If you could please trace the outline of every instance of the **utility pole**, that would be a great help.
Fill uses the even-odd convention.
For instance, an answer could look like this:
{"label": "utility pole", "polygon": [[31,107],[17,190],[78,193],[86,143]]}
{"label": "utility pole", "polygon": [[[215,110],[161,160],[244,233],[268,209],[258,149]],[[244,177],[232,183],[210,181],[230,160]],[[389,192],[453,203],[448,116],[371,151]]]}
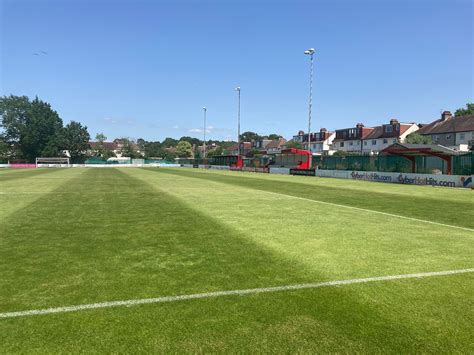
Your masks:
{"label": "utility pole", "polygon": [[313,74],[313,56],[315,52],[315,48],[310,48],[303,53],[310,56],[310,78],[309,99],[309,106],[308,127],[308,149],[310,153],[309,168],[311,168],[312,164],[311,140],[311,129],[312,107],[312,96]]}
{"label": "utility pole", "polygon": [[206,124],[207,108],[205,107],[203,107],[204,122],[203,137],[204,144],[203,147],[203,160],[205,164],[206,154]]}
{"label": "utility pole", "polygon": [[237,141],[238,145],[238,156],[242,155],[241,154],[240,145],[240,124],[241,98],[241,90],[240,86],[238,87],[237,86],[235,90],[236,90],[238,94],[238,137]]}

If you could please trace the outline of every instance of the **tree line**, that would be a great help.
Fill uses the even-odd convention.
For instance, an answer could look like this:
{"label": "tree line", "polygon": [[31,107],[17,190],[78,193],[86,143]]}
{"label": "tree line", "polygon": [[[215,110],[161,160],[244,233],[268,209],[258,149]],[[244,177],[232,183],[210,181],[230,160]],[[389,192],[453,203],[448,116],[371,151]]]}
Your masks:
{"label": "tree line", "polygon": [[64,152],[68,151],[72,161],[78,161],[83,160],[90,138],[87,128],[78,122],[72,121],[65,125],[56,111],[52,109],[50,104],[37,98],[31,100],[25,96],[11,96],[0,97],[0,114],[1,118],[0,125],[0,160],[23,160],[31,162],[37,157],[55,157],[64,156]]}
{"label": "tree line", "polygon": [[[32,100],[25,96],[17,96],[12,95],[0,97],[0,161],[17,161],[34,162],[36,157],[55,157],[68,156],[75,163],[81,163],[92,156],[105,160],[115,156],[117,152],[123,156],[134,158],[159,158],[167,160],[173,160],[178,157],[201,157],[201,150],[196,148],[203,145],[203,140],[187,136],[176,139],[168,137],[161,141],[147,141],[141,138],[134,140],[126,137],[115,139],[114,142],[119,149],[111,149],[110,142],[107,142],[107,137],[102,133],[96,134],[94,148],[93,150],[89,143],[91,139],[87,127],[76,121],[72,121],[65,125],[57,112],[52,108],[50,104],[36,97]],[[229,141],[207,140],[207,156],[222,155],[230,152],[230,148],[237,143]],[[248,131],[241,134],[240,139],[243,142],[265,139],[277,139],[282,136],[276,134],[260,135],[254,132]]]}

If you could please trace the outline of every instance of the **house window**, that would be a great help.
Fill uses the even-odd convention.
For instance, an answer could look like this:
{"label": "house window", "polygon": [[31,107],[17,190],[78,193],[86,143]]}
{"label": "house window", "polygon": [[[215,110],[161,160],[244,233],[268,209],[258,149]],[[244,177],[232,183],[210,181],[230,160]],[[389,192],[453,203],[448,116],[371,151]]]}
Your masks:
{"label": "house window", "polygon": [[388,142],[388,140],[387,139],[383,139],[383,144],[387,144]]}
{"label": "house window", "polygon": [[462,140],[466,139],[465,138],[465,133],[460,133],[459,139]]}
{"label": "house window", "polygon": [[348,144],[351,146],[353,146],[353,142],[352,141]]}
{"label": "house window", "polygon": [[372,140],[372,145],[376,145],[377,141],[376,140]]}
{"label": "house window", "polygon": [[448,134],[444,137],[449,140],[450,138],[451,140],[451,134]]}
{"label": "house window", "polygon": [[341,142],[340,145],[341,148],[344,147],[344,142]]}
{"label": "house window", "polygon": [[393,128],[390,124],[389,126],[386,126],[386,132],[389,133],[393,132]]}
{"label": "house window", "polygon": [[397,139],[393,139],[392,142],[394,145],[397,141]]}
{"label": "house window", "polygon": [[367,146],[367,141],[364,141],[364,146]]}
{"label": "house window", "polygon": [[434,142],[438,141],[439,137],[440,136],[434,135],[432,137],[433,141],[436,141]]}
{"label": "house window", "polygon": [[359,146],[360,145],[360,141],[357,141],[357,145]]}

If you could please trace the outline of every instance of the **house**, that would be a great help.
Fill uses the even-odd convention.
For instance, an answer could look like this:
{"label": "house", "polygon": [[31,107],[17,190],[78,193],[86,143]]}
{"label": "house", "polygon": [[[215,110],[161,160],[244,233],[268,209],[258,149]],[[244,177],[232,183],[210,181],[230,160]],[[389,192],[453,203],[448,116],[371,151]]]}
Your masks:
{"label": "house", "polygon": [[273,140],[267,139],[261,139],[259,140],[255,140],[251,142],[252,144],[252,149],[258,150],[263,152],[265,151],[267,146]]}
{"label": "house", "polygon": [[369,133],[365,137],[362,141],[362,154],[372,155],[378,153],[389,146],[397,142],[404,143],[407,136],[412,133],[418,130],[419,126],[415,123],[401,123],[396,119],[391,119],[389,123],[376,127]]}
{"label": "house", "polygon": [[358,123],[355,127],[351,128],[339,129],[335,131],[335,137],[333,140],[333,144],[332,149],[336,151],[341,151],[349,153],[362,153],[362,142],[367,136],[370,133],[374,130],[374,128],[366,127],[361,123]]}
{"label": "house", "polygon": [[450,111],[445,111],[441,114],[441,118],[423,126],[419,129],[418,134],[426,136],[430,136],[435,144],[439,144],[460,151],[474,150],[474,115],[458,116],[453,116]]}
{"label": "house", "polygon": [[[251,142],[240,142],[240,155],[245,156],[249,156],[252,151],[252,146]],[[239,147],[237,143],[236,143],[229,147],[228,152],[229,155],[238,155],[239,153]]]}
{"label": "house", "polygon": [[286,139],[282,138],[281,138],[273,140],[272,140],[266,145],[265,150],[266,148],[266,153],[270,155],[274,154],[278,154],[281,153],[282,148],[285,144],[287,142]]}
{"label": "house", "polygon": [[[332,143],[335,138],[335,132],[329,132],[326,128],[321,128],[319,132],[315,132],[311,133],[311,153],[314,155],[331,155],[335,152],[332,148]],[[308,150],[308,134],[303,132],[304,131],[299,131],[297,135],[293,136],[293,141],[298,142],[302,144],[302,148]]]}
{"label": "house", "polygon": [[[117,142],[116,141],[110,142],[106,142],[106,141],[102,143],[103,145],[104,150],[110,151],[114,153],[114,155],[116,155],[120,154],[120,148]],[[87,154],[91,156],[96,154],[98,152],[101,142],[89,141],[90,150]]]}

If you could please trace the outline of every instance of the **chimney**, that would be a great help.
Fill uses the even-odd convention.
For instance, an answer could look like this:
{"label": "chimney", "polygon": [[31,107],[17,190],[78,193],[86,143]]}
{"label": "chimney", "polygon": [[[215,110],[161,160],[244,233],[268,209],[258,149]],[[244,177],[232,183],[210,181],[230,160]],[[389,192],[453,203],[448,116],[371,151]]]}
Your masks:
{"label": "chimney", "polygon": [[394,118],[390,120],[390,125],[395,125],[399,123],[397,119]]}
{"label": "chimney", "polygon": [[327,129],[326,128],[322,128],[321,127],[320,132],[327,132]]}
{"label": "chimney", "polygon": [[303,136],[305,134],[304,131],[300,130],[298,133],[298,136]]}
{"label": "chimney", "polygon": [[357,123],[356,125],[356,129],[357,127],[359,129],[364,127],[364,124],[360,123]]}
{"label": "chimney", "polygon": [[443,121],[448,120],[452,118],[452,115],[450,111],[444,111],[441,116],[441,120]]}

